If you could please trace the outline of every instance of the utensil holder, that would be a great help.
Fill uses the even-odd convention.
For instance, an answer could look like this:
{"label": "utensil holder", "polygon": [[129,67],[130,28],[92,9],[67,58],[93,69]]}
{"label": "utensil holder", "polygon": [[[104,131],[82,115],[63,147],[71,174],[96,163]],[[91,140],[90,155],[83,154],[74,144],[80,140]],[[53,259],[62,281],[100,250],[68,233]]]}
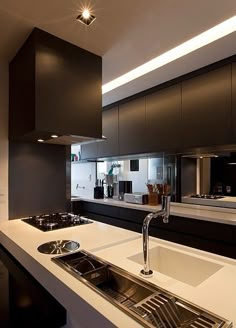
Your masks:
{"label": "utensil holder", "polygon": [[148,196],[148,205],[152,205],[153,206],[158,205],[158,196],[157,192],[151,192],[153,193],[149,193]]}

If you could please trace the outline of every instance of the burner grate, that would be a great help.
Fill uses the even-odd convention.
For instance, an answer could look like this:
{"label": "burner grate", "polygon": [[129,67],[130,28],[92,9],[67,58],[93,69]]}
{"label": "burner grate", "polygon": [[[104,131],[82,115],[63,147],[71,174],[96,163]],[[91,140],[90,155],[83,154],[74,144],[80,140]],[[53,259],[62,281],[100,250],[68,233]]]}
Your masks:
{"label": "burner grate", "polygon": [[37,216],[32,216],[21,220],[43,231],[50,231],[64,228],[77,226],[91,223],[93,222],[84,217],[70,213],[51,213],[53,214],[49,214]]}

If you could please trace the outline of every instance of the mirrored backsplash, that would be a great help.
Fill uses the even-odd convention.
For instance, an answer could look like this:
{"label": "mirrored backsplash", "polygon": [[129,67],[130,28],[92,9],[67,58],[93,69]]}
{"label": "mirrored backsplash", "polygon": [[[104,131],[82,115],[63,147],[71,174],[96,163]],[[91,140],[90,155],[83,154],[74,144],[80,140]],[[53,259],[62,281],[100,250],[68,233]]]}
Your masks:
{"label": "mirrored backsplash", "polygon": [[[143,158],[121,159],[97,162],[72,162],[71,177],[71,192],[73,196],[90,197],[94,197],[94,188],[96,185],[104,186],[104,196],[118,199],[121,193],[127,192],[147,194],[152,190],[159,193],[168,192],[172,197],[172,201],[190,204],[232,208],[236,208],[236,152],[222,152],[217,153],[211,153],[183,155],[161,155],[157,157]],[[79,154],[79,150],[73,146],[72,153]]]}

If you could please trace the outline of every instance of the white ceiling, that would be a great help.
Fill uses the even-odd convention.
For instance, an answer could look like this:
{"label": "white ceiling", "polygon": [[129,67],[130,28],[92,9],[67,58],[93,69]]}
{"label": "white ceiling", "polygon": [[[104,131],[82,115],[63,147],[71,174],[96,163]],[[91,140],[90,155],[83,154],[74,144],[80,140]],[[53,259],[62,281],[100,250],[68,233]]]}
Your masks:
{"label": "white ceiling", "polygon": [[[110,0],[33,0],[0,0],[0,56],[9,61],[34,27],[38,27],[81,47],[99,55],[103,56],[103,83],[106,83],[130,70],[206,30],[228,18],[236,14],[236,0]],[[103,96],[103,105],[108,104],[173,78],[236,53],[236,33],[235,33],[206,47],[184,57],[121,87],[109,92]],[[97,19],[90,27],[84,25],[76,21],[76,17],[81,7],[84,3],[89,3]]]}

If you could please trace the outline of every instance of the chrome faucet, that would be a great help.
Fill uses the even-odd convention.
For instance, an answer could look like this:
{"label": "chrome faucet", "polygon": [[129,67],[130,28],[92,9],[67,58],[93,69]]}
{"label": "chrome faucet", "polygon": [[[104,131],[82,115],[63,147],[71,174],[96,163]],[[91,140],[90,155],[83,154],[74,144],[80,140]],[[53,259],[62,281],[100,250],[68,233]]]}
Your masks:
{"label": "chrome faucet", "polygon": [[168,223],[169,222],[170,208],[170,200],[171,196],[163,195],[162,198],[162,209],[156,212],[150,213],[146,216],[143,222],[142,232],[143,238],[143,249],[144,263],[144,267],[145,268],[140,271],[140,275],[147,278],[152,276],[153,272],[150,268],[149,257],[149,236],[148,231],[150,222],[153,218],[157,218],[162,217],[164,223]]}

